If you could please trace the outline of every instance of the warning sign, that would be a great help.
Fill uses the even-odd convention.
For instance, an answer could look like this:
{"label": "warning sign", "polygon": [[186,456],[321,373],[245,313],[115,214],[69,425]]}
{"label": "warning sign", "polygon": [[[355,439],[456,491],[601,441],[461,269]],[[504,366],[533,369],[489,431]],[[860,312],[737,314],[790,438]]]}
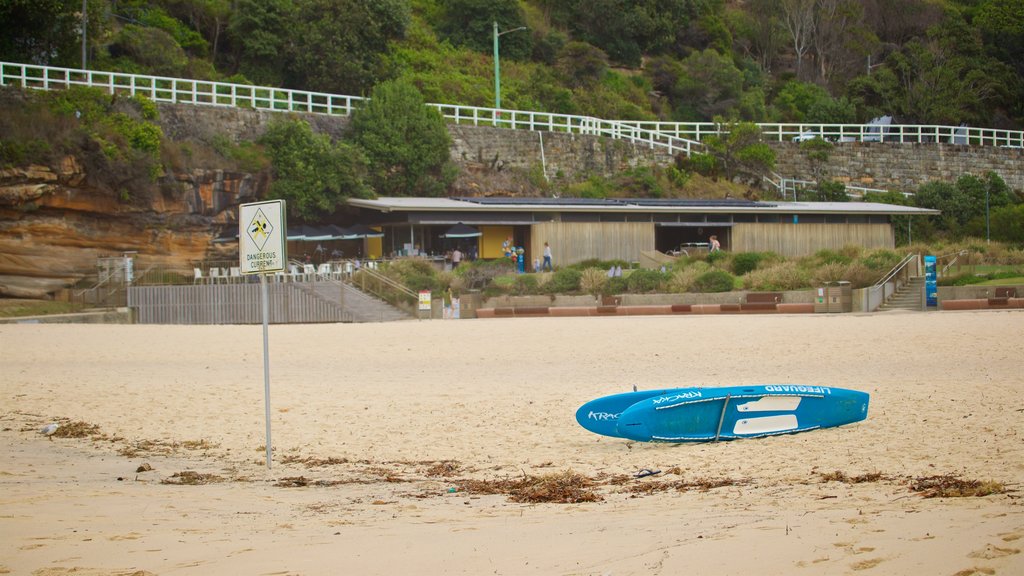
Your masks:
{"label": "warning sign", "polygon": [[240,269],[243,274],[267,273],[285,270],[287,259],[287,237],[285,221],[285,200],[271,201],[239,205],[239,247]]}

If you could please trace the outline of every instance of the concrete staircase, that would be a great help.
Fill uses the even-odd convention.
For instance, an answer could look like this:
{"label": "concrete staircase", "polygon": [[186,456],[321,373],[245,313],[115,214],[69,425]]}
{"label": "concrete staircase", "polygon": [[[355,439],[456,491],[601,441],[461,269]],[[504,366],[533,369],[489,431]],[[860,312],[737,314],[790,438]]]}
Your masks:
{"label": "concrete staircase", "polygon": [[897,310],[923,311],[926,309],[924,299],[924,287],[925,281],[924,277],[911,277],[908,282],[902,286],[885,302],[879,307],[878,311]]}
{"label": "concrete staircase", "polygon": [[314,289],[321,297],[339,303],[346,312],[351,315],[353,322],[382,322],[412,319],[410,314],[360,290],[355,287],[337,280],[313,282]]}

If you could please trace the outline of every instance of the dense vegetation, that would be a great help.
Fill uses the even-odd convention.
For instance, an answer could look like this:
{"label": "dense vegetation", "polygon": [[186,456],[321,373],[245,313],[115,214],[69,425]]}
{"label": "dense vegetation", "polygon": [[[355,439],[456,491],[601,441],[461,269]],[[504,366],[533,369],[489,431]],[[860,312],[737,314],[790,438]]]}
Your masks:
{"label": "dense vegetation", "polygon": [[[714,117],[753,121],[862,122],[885,112],[909,123],[974,125],[1020,129],[1024,124],[1024,4],[1011,0],[546,0],[87,0],[87,60],[90,68],[244,82],[366,96],[381,81],[402,78],[414,83],[428,101],[488,106],[494,102],[492,56],[494,21],[505,34],[500,39],[504,107],[636,119],[710,120]],[[0,1],[0,59],[80,67],[81,63],[81,0]]]}
{"label": "dense vegetation", "polygon": [[[896,250],[869,250],[856,246],[848,246],[840,250],[822,250],[810,256],[799,258],[786,258],[770,252],[733,253],[723,252],[695,254],[678,258],[660,270],[631,269],[625,261],[585,261],[548,272],[516,274],[511,260],[467,262],[451,272],[440,272],[421,259],[404,259],[393,262],[383,270],[386,275],[415,290],[433,290],[437,296],[479,289],[488,297],[504,295],[533,295],[588,294],[596,296],[655,293],[694,293],[727,292],[732,290],[779,291],[808,289],[839,280],[849,281],[854,288],[868,287],[891,270],[909,252],[930,253],[940,257],[940,266],[957,265],[944,271],[941,285],[960,285],[1004,280],[1009,283],[1024,282],[1024,250],[1000,243],[969,242],[948,244],[939,242],[929,245],[918,244]],[[621,269],[621,276],[609,275],[609,270]]]}
{"label": "dense vegetation", "polygon": [[[0,111],[0,164],[10,165],[52,156],[75,141],[87,149],[94,179],[124,200],[142,199],[164,172],[196,166],[272,171],[274,196],[288,198],[293,214],[309,219],[326,218],[349,198],[373,195],[443,195],[455,177],[442,120],[419,104],[424,101],[489,106],[494,104],[493,47],[495,22],[501,33],[502,107],[620,118],[728,122],[729,136],[706,140],[710,153],[679,159],[674,166],[638,168],[614,177],[562,183],[559,193],[571,196],[678,196],[719,179],[724,182],[771,169],[774,159],[751,121],[862,122],[885,113],[909,123],[1024,128],[1024,4],[1018,0],[433,0],[87,0],[84,19],[81,0],[1,0],[0,60],[79,67],[85,59],[89,68],[260,84],[373,97],[353,118],[354,137],[345,145],[315,135],[302,121],[282,121],[259,143],[168,143],[151,119],[151,106],[141,100],[129,104],[81,89],[40,107],[52,118],[19,127],[19,110]],[[910,231],[899,225],[902,241],[984,235],[1010,242],[1022,242],[1022,199],[994,175],[965,176],[955,184],[928,184],[910,201],[901,195],[875,199],[944,209],[944,216]],[[846,200],[842,184],[821,182],[805,199]],[[807,156],[827,162],[829,143],[803,142]],[[536,181],[539,191],[552,184]],[[86,30],[85,55],[80,30]]]}

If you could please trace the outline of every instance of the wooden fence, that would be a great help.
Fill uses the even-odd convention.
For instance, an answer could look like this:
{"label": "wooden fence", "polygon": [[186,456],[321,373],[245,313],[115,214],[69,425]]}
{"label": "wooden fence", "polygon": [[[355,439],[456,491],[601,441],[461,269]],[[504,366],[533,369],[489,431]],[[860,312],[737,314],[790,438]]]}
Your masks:
{"label": "wooden fence", "polygon": [[[261,285],[253,283],[248,284],[195,285],[191,286],[144,286],[128,288],[128,306],[137,310],[136,322],[142,324],[261,324],[263,320],[262,311]],[[322,282],[316,283],[291,282],[268,284],[269,322],[274,324],[301,323],[353,322],[352,314],[344,309],[340,301],[342,287],[339,282]],[[339,301],[334,301],[325,294],[325,288],[338,293]]]}

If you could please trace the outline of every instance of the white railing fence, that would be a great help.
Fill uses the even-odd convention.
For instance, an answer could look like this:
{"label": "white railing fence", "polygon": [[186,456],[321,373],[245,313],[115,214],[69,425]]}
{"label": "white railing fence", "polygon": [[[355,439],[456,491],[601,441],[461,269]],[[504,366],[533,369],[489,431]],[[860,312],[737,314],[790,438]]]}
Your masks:
{"label": "white railing fence", "polygon": [[[112,94],[142,95],[157,102],[207,105],[277,111],[337,115],[350,115],[362,97],[221,82],[0,62],[0,85],[43,90],[65,89],[75,85],[105,89]],[[445,104],[428,104],[438,109],[447,120],[457,124],[486,125],[503,128],[599,135],[660,149],[671,155],[682,153],[688,155],[704,148],[700,141],[707,136],[724,133],[721,124],[648,121],[618,121],[582,116]],[[954,126],[841,124],[775,124],[759,124],[767,139],[782,141],[801,140],[819,137],[838,142],[952,143],[957,144],[1024,148],[1024,131],[1016,131]]]}
{"label": "white railing fence", "polygon": [[[832,142],[842,143],[849,142],[936,143],[1024,148],[1024,131],[1006,130],[960,126],[895,124],[884,125],[860,124],[758,123],[765,137],[775,141],[804,141],[819,137]],[[627,124],[678,137],[700,140],[708,136],[726,133],[718,123],[685,123],[654,121],[626,121]]]}

